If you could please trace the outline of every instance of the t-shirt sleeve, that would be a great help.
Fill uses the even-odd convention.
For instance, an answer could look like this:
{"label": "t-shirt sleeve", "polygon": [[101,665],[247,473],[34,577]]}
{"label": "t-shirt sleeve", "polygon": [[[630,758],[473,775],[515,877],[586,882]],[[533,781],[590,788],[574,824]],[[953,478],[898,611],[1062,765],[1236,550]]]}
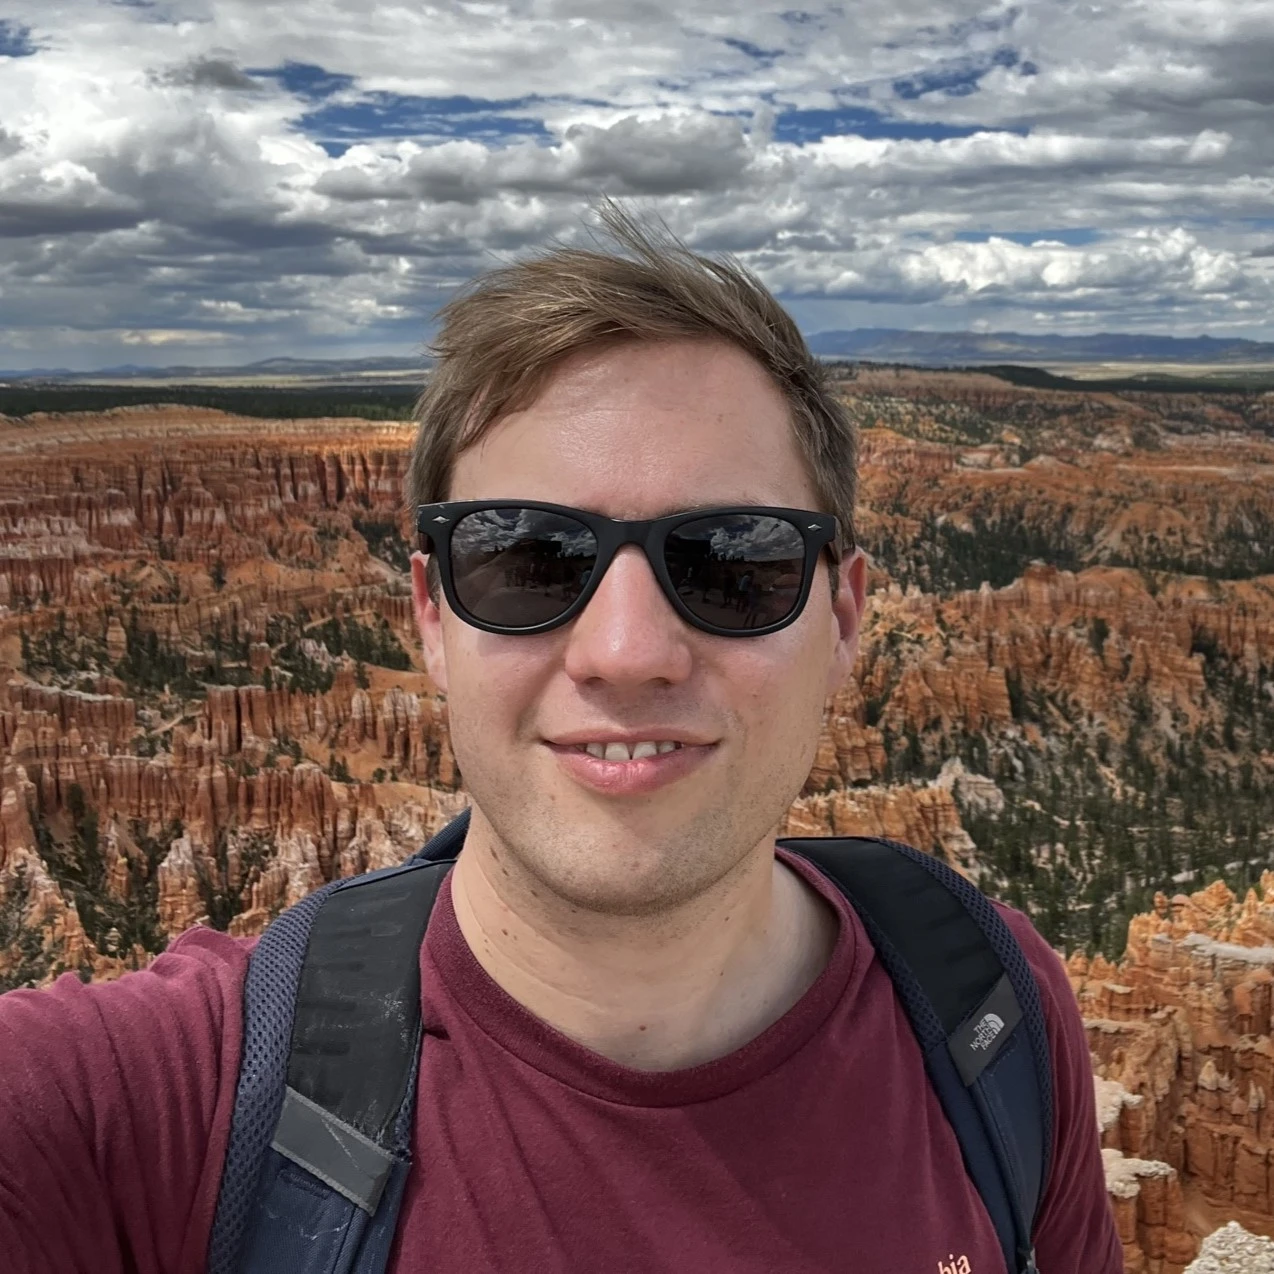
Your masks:
{"label": "t-shirt sleeve", "polygon": [[241,997],[247,965],[247,946],[209,929],[186,932],[148,968],[106,984],[85,985],[68,973],[47,989],[11,992],[0,997],[0,1265],[10,1274],[175,1274],[203,1269],[233,1104],[242,1026]]}
{"label": "t-shirt sleeve", "polygon": [[1034,1233],[1039,1274],[1124,1274],[1124,1260],[1106,1187],[1099,1141],[1092,1065],[1084,1025],[1061,960],[1021,912],[998,904],[997,908],[1018,940],[1035,973],[1041,992],[1053,1065],[1054,1089],[1053,1157]]}

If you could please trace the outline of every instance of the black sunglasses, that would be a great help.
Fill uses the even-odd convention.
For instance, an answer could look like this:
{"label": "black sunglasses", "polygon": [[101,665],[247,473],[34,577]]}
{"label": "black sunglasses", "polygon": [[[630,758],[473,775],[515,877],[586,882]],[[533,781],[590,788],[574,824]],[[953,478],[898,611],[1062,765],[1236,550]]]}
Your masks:
{"label": "black sunglasses", "polygon": [[496,634],[530,634],[548,631],[571,620],[584,608],[621,545],[639,544],[671,605],[690,625],[717,636],[758,636],[776,631],[796,620],[806,602],[822,547],[838,560],[836,517],[824,513],[784,508],[741,506],[687,511],[649,520],[620,521],[573,507],[530,501],[496,500],[421,504],[416,512],[421,551],[434,553],[448,605],[469,624]]}

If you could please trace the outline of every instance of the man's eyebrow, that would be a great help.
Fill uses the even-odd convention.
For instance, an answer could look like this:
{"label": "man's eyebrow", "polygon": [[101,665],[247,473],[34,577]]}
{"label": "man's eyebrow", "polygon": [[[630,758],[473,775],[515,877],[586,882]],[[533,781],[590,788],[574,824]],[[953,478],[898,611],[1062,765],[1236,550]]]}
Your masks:
{"label": "man's eyebrow", "polygon": [[652,516],[657,517],[667,516],[675,513],[704,511],[716,508],[743,507],[772,507],[769,500],[747,494],[733,498],[696,501],[689,503],[674,503],[663,506]]}

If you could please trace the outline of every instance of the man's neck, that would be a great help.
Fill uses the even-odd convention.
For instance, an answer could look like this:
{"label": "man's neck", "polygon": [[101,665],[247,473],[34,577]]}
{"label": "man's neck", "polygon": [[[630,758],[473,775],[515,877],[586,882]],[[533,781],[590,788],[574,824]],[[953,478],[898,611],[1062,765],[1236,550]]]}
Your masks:
{"label": "man's neck", "polygon": [[474,956],[495,982],[529,1011],[573,1040],[618,1063],[642,1070],[672,1070],[694,1066],[729,1054],[755,1038],[796,1003],[825,967],[838,935],[838,918],[824,898],[774,856],[772,844],[760,846],[723,881],[674,912],[654,918],[586,915],[537,889],[538,898],[494,865],[489,848],[479,840],[466,846],[452,874],[452,897],[459,927]]}

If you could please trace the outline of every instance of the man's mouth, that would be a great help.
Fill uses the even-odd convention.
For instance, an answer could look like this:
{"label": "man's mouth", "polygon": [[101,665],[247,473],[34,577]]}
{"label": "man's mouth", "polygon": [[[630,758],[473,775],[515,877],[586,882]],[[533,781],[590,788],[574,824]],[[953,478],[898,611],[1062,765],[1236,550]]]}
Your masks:
{"label": "man's mouth", "polygon": [[590,740],[577,737],[568,740],[544,741],[568,776],[586,788],[609,796],[635,796],[648,794],[682,779],[697,769],[715,751],[716,743],[676,739]]}
{"label": "man's mouth", "polygon": [[608,742],[592,742],[573,745],[576,750],[583,751],[598,759],[619,762],[640,759],[670,752],[683,747],[681,743],[674,741],[642,741],[631,744],[614,741]]}

